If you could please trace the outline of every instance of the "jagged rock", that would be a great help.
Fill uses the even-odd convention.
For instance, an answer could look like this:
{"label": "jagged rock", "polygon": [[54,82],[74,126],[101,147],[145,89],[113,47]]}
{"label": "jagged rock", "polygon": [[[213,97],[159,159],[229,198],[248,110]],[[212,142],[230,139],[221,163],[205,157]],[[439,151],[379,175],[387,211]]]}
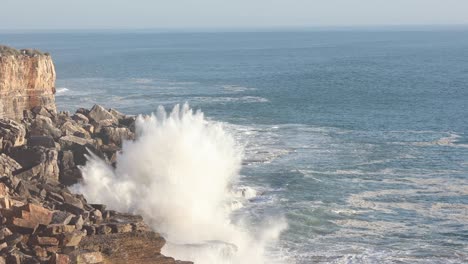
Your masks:
{"label": "jagged rock", "polygon": [[75,136],[82,138],[87,138],[87,139],[91,138],[90,134],[83,128],[77,123],[73,121],[66,121],[61,127],[62,135],[66,136],[70,135]]}
{"label": "jagged rock", "polygon": [[109,120],[111,121],[111,124],[116,124],[118,123],[118,119],[103,107],[99,105],[94,105],[90,111],[88,115],[90,119],[91,119],[95,122],[99,123],[100,121]]}
{"label": "jagged rock", "polygon": [[120,120],[125,118],[126,116],[126,115],[122,113],[115,109],[112,108],[108,110],[110,114],[111,113],[117,120],[121,121]]}
{"label": "jagged rock", "polygon": [[18,149],[11,154],[20,165],[21,163],[22,169],[16,171],[15,175],[24,179],[29,179],[33,177],[37,177],[51,179],[57,182],[59,178],[58,157],[58,151],[52,148],[36,147],[32,147],[34,148]]}
{"label": "jagged rock", "polygon": [[135,137],[134,133],[129,130],[128,128],[124,127],[103,127],[101,131],[101,136],[105,144],[114,144],[118,146],[121,146],[123,140],[133,140]]}
{"label": "jagged rock", "polygon": [[65,247],[74,247],[78,246],[78,245],[82,239],[82,238],[86,236],[86,232],[75,230],[76,231],[63,233],[60,236],[60,244]]}
{"label": "jagged rock", "polygon": [[8,156],[2,153],[0,155],[0,176],[5,175],[9,176],[13,172],[22,168],[20,164]]}
{"label": "jagged rock", "polygon": [[59,155],[60,180],[61,183],[68,186],[72,185],[78,182],[82,177],[81,172],[77,167],[75,164],[74,155],[72,151],[68,150],[69,151],[61,151]]}
{"label": "jagged rock", "polygon": [[[80,244],[81,249],[90,251],[101,252],[104,258],[104,263],[175,263],[175,259],[169,258],[165,259],[160,253],[160,251],[165,242],[164,238],[158,234],[153,232],[132,232],[130,233],[122,233],[101,235],[87,236],[83,238]],[[163,260],[168,262],[162,262]]]}
{"label": "jagged rock", "polygon": [[11,221],[13,227],[15,227],[18,232],[28,233],[36,229],[40,225],[48,225],[52,220],[52,212],[49,210],[41,206],[32,204],[31,203],[22,207],[14,208],[13,211],[14,216]]}
{"label": "jagged rock", "polygon": [[48,116],[37,115],[33,120],[30,127],[29,132],[31,135],[38,136],[50,136],[54,138],[55,139],[59,138],[62,134],[62,132],[57,128],[55,126],[51,119],[52,118],[46,117]]}
{"label": "jagged rock", "polygon": [[37,106],[36,106],[32,108],[31,107],[31,112],[35,114],[37,118],[37,115],[40,115],[51,118],[52,119],[56,117],[55,109],[50,110],[45,107],[41,105]]}
{"label": "jagged rock", "polygon": [[59,142],[63,149],[70,150],[75,150],[78,146],[78,148],[82,148],[86,146],[87,145],[93,145],[93,140],[89,139],[87,139],[71,135],[66,135],[68,136],[64,136],[59,139]]}
{"label": "jagged rock", "polygon": [[55,211],[57,212],[54,212],[51,223],[52,224],[68,225],[75,216],[76,218],[76,216],[67,212],[59,211]]}
{"label": "jagged rock", "polygon": [[39,146],[46,148],[56,148],[56,145],[53,137],[49,136],[30,136],[28,139],[28,144],[27,142],[28,147],[32,147]]}
{"label": "jagged rock", "polygon": [[72,119],[79,124],[84,125],[89,123],[89,119],[83,114],[79,113],[76,113],[76,114],[72,116]]}
{"label": "jagged rock", "polygon": [[0,151],[9,152],[11,148],[24,145],[25,143],[26,130],[25,130],[24,126],[12,120],[8,119],[0,119]]}

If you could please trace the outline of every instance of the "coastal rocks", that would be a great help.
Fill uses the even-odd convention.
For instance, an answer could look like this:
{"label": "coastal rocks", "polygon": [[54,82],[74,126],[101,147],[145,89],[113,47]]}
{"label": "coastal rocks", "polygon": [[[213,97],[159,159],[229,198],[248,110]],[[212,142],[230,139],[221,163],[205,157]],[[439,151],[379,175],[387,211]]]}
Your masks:
{"label": "coastal rocks", "polygon": [[17,50],[4,46],[0,46],[0,117],[18,120],[23,119],[23,110],[29,110],[37,106],[44,106],[55,112],[55,83],[56,75],[54,65],[50,56],[37,51],[29,50]]}
{"label": "coastal rocks", "polygon": [[94,105],[92,109],[90,111],[88,115],[90,119],[97,123],[101,122],[106,120],[109,121],[109,125],[118,123],[118,119],[112,114],[103,107],[99,105]]}
{"label": "coastal rocks", "polygon": [[14,147],[20,146],[25,144],[26,131],[24,126],[12,120],[6,119],[0,119],[0,150],[7,153]]}
{"label": "coastal rocks", "polygon": [[135,137],[134,133],[129,130],[131,129],[124,127],[104,127],[101,131],[101,137],[103,140],[104,144],[113,144],[119,146],[123,145],[122,144],[123,140],[133,140]]}
{"label": "coastal rocks", "polygon": [[[166,264],[191,264],[161,255],[161,250],[166,240],[159,234],[151,230],[141,216],[121,213],[108,209],[102,204],[89,204],[82,195],[74,194],[66,187],[80,182],[82,178],[79,166],[86,163],[86,155],[91,152],[103,158],[110,164],[116,163],[117,154],[125,140],[135,140],[134,127],[135,117],[123,115],[115,110],[107,110],[100,106],[95,106],[90,110],[82,109],[73,116],[66,112],[55,113],[42,106],[27,112],[21,122],[4,119],[0,120],[0,129],[3,142],[7,142],[0,152],[0,263],[96,263],[143,263]],[[97,126],[98,132],[91,129]]]}

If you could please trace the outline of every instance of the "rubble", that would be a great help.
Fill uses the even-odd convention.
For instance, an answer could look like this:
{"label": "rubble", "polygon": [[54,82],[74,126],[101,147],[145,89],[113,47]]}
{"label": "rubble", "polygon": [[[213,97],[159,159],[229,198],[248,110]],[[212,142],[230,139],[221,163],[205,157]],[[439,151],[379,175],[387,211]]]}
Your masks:
{"label": "rubble", "polygon": [[162,255],[161,250],[166,240],[159,234],[150,229],[141,216],[121,213],[107,209],[104,204],[89,204],[82,195],[72,193],[68,187],[83,180],[78,166],[86,164],[86,154],[90,151],[103,158],[110,164],[116,162],[116,156],[124,140],[134,140],[134,117],[125,115],[113,109],[107,110],[103,107],[96,105],[91,110],[79,109],[73,116],[66,112],[57,113],[42,106],[35,107],[29,112],[25,112],[25,117],[21,122],[0,118],[0,263],[54,263],[58,264],[81,263],[152,263],[156,264],[191,263],[176,260]]}

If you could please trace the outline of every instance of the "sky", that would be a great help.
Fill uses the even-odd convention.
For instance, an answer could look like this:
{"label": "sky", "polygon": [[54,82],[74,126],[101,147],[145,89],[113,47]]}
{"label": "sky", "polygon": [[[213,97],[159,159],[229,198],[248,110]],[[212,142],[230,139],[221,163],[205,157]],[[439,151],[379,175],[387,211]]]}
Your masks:
{"label": "sky", "polygon": [[180,29],[203,28],[251,28],[356,26],[407,25],[435,25],[468,24],[468,0],[1,0],[0,11],[0,30],[32,29]]}

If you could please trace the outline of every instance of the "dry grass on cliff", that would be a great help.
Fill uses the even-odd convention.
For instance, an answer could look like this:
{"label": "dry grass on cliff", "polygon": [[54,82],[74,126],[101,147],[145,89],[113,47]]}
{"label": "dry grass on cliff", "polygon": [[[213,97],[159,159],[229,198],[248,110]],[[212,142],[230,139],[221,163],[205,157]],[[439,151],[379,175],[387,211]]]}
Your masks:
{"label": "dry grass on cliff", "polygon": [[29,56],[34,57],[32,56],[44,55],[48,56],[50,54],[46,53],[43,53],[38,50],[32,49],[27,49],[17,50],[17,49],[2,45],[0,45],[0,56],[18,56],[22,55]]}

